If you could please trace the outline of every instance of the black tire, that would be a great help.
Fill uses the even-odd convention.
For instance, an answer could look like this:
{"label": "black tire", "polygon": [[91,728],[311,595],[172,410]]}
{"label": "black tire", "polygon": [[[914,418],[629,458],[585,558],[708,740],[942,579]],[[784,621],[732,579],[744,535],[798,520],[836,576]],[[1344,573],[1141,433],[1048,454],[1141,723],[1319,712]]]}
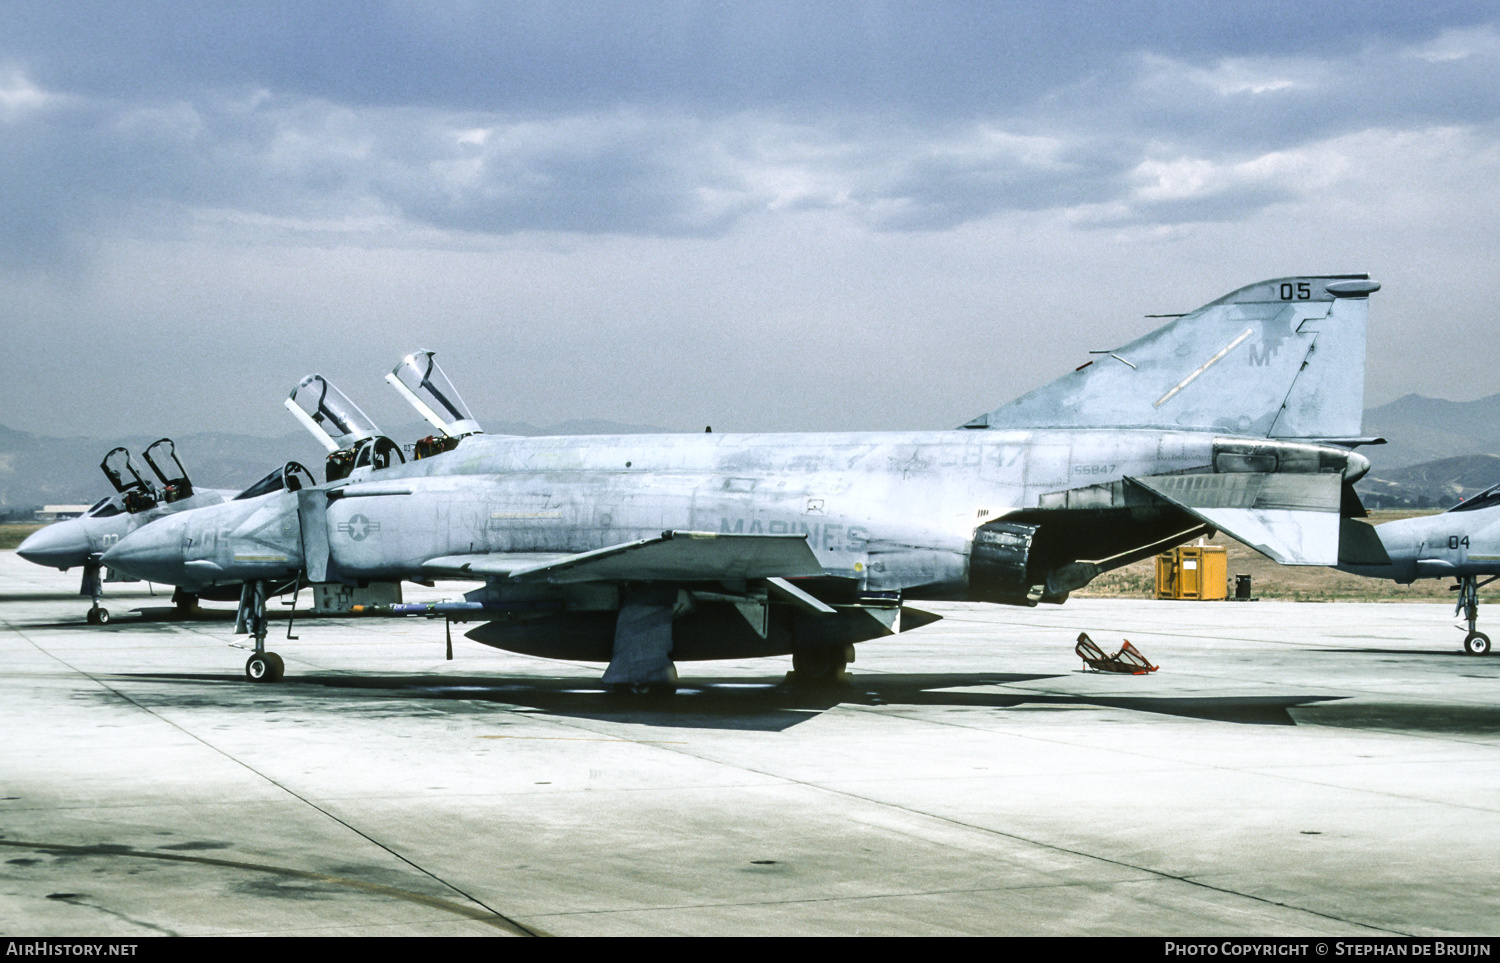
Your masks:
{"label": "black tire", "polygon": [[660,682],[662,683],[615,683],[610,686],[611,695],[624,702],[638,704],[670,699],[677,693],[676,683]]}
{"label": "black tire", "polygon": [[86,614],[86,620],[87,624],[94,625],[100,624],[98,617],[98,609],[90,609]]}
{"label": "black tire", "polygon": [[108,610],[104,608],[97,609],[96,624],[103,625],[108,624],[110,620],[110,614]]}
{"label": "black tire", "polygon": [[1472,632],[1464,639],[1464,651],[1471,655],[1484,655],[1490,652],[1491,646],[1490,638],[1482,632]]}
{"label": "black tire", "polygon": [[284,662],[277,654],[270,652],[252,654],[246,664],[245,671],[247,680],[251,682],[264,683],[277,682],[284,673]]}
{"label": "black tire", "polygon": [[829,647],[811,647],[794,651],[792,657],[794,677],[796,681],[806,683],[828,683],[838,680],[847,667],[847,662],[843,659],[841,650]]}

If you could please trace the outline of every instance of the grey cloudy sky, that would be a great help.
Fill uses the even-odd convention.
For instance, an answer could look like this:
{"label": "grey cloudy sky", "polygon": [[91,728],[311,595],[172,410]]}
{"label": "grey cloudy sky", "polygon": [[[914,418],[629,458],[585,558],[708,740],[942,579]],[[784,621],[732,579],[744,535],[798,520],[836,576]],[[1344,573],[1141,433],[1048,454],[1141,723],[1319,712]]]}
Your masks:
{"label": "grey cloudy sky", "polygon": [[84,4],[55,0],[0,7],[0,424],[70,434],[292,430],[278,403],[301,375],[322,370],[380,420],[411,420],[379,376],[412,348],[434,348],[482,421],[598,418],[684,429],[749,430],[951,427],[1149,329],[1145,314],[1186,311],[1248,282],[1295,273],[1368,271],[1386,286],[1373,302],[1367,402],[1377,405],[1410,391],[1463,400],[1500,392],[1492,320],[1500,263],[1500,20],[1493,3],[489,3]]}

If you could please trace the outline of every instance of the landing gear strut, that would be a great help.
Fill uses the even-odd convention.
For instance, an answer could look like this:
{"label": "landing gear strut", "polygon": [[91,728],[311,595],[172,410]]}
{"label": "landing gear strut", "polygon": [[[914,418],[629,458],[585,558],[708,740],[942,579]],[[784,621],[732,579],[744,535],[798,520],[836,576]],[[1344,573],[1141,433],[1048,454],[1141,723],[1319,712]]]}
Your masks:
{"label": "landing gear strut", "polygon": [[1478,582],[1476,576],[1459,576],[1457,588],[1458,598],[1455,615],[1461,614],[1468,621],[1468,631],[1463,644],[1464,651],[1471,655],[1484,655],[1490,651],[1491,641],[1487,635],[1477,630],[1478,598],[1478,588],[1495,580],[1495,576],[1482,583]]}
{"label": "landing gear strut", "polygon": [[90,597],[93,604],[86,616],[87,623],[93,625],[104,625],[110,621],[110,612],[99,605],[102,594],[102,571],[96,555],[85,562],[79,594]]}
{"label": "landing gear strut", "polygon": [[240,604],[236,617],[235,634],[250,634],[254,640],[255,650],[246,663],[245,672],[247,680],[251,682],[275,682],[280,680],[284,673],[284,662],[278,654],[265,651],[265,640],[268,630],[266,607],[268,589],[266,581],[246,582],[242,589]]}
{"label": "landing gear strut", "polygon": [[611,660],[602,680],[618,696],[662,698],[676,694],[678,677],[675,666],[671,660],[673,619],[686,605],[683,593],[672,587],[650,586],[631,591],[618,614]]}
{"label": "landing gear strut", "polygon": [[196,613],[199,609],[199,599],[197,595],[186,591],[179,587],[173,593],[172,601],[178,613],[184,615],[190,615]]}

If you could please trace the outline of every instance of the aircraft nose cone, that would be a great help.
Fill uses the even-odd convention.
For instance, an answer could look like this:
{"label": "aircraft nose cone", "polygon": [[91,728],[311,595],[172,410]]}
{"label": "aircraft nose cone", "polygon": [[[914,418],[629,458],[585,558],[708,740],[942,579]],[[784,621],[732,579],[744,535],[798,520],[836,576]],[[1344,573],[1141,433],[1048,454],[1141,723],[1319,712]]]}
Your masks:
{"label": "aircraft nose cone", "polygon": [[64,569],[85,564],[90,553],[90,547],[86,534],[81,527],[62,522],[41,529],[26,538],[17,549],[17,555],[34,564]]}
{"label": "aircraft nose cone", "polygon": [[127,535],[103,554],[101,561],[105,566],[142,580],[172,584],[182,584],[184,564],[180,526],[171,524],[171,519],[163,519],[142,527]]}

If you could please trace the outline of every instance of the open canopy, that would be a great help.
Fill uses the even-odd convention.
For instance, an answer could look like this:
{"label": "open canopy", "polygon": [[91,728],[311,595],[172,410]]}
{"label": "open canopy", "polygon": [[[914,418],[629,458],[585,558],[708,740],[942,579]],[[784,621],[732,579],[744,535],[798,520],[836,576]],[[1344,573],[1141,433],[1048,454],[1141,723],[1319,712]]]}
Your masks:
{"label": "open canopy", "polygon": [[455,438],[471,434],[482,433],[482,430],[442,369],[435,360],[435,351],[425,350],[409,354],[385,379],[427,420],[447,436]]}
{"label": "open canopy", "polygon": [[379,434],[379,430],[370,418],[342,392],[319,374],[311,374],[302,379],[285,402],[286,407],[329,452],[352,447],[361,441]]}

